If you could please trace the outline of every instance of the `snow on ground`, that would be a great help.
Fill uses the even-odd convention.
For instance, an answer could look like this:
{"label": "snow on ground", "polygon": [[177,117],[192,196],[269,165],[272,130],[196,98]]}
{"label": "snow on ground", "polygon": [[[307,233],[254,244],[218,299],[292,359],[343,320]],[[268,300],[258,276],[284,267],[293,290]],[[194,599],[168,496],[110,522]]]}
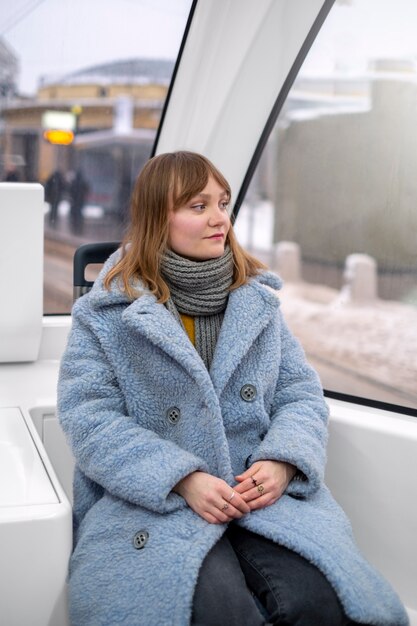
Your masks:
{"label": "snow on ground", "polygon": [[411,306],[391,301],[376,300],[365,305],[341,304],[338,291],[322,286],[304,283],[287,283],[280,293],[283,312],[294,334],[300,339],[308,355],[319,357],[328,363],[335,365],[383,386],[398,390],[414,397],[417,405],[417,309]]}
{"label": "snow on ground", "polygon": [[[398,302],[377,299],[365,305],[342,303],[339,291],[322,285],[301,282],[284,284],[280,297],[284,314],[293,332],[301,341],[305,350],[320,372],[320,363],[333,367],[340,387],[347,393],[361,395],[360,378],[374,385],[375,398],[379,395],[378,390],[398,392],[405,395],[408,404],[417,405],[417,307]],[[254,201],[242,205],[234,228],[239,241],[244,247],[269,264],[275,264],[272,250],[273,218],[273,204],[268,201]],[[401,397],[392,396],[391,402],[401,403]]]}

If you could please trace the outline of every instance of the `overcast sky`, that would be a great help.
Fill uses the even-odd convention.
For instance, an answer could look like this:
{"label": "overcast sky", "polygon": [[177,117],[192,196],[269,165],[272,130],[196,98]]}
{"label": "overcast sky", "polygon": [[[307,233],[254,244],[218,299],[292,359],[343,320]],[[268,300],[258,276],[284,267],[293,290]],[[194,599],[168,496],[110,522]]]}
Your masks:
{"label": "overcast sky", "polygon": [[64,75],[75,70],[104,62],[130,58],[147,57],[176,59],[192,0],[0,0],[0,33],[18,56],[20,64],[19,89],[26,94],[35,91],[40,75]]}
{"label": "overcast sky", "polygon": [[366,70],[368,59],[387,58],[415,59],[417,55],[417,0],[340,0],[333,7],[316,41],[317,45],[313,47],[306,61],[305,69],[312,73],[331,71],[333,62],[337,59],[339,67],[351,72]]}
{"label": "overcast sky", "polygon": [[[24,93],[34,93],[40,75],[61,76],[78,69],[105,62],[136,57],[175,58],[177,53],[192,0],[0,0],[0,32],[16,53],[20,62],[19,88]],[[417,52],[417,0],[339,0],[332,10],[305,65],[304,72],[319,74],[331,71],[335,61],[347,72],[362,71],[366,66],[368,58],[383,57],[415,57]]]}

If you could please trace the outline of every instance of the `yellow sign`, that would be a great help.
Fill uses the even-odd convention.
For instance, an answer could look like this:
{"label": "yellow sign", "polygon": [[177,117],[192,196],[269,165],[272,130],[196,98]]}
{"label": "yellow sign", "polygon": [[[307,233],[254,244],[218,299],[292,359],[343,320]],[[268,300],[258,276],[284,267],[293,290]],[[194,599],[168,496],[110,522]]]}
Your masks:
{"label": "yellow sign", "polygon": [[74,133],[69,130],[54,130],[46,130],[43,135],[45,140],[52,144],[59,145],[70,145],[73,141],[74,137]]}

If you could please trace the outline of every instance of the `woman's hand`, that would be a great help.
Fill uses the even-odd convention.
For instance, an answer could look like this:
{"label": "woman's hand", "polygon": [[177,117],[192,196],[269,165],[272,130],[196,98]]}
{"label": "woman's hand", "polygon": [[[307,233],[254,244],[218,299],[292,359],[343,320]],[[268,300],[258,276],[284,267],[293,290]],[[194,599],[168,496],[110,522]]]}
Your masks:
{"label": "woman's hand", "polygon": [[183,479],[175,486],[173,490],[184,498],[189,506],[198,514],[209,523],[217,524],[229,522],[233,519],[238,519],[251,510],[249,505],[245,503],[244,499],[223,480],[205,472],[196,471],[190,474]]}
{"label": "woman's hand", "polygon": [[256,510],[271,505],[280,498],[297,471],[296,467],[288,463],[270,460],[262,460],[254,463],[247,471],[235,477],[239,484],[234,488],[235,492],[241,495],[244,500],[249,504],[250,510]]}

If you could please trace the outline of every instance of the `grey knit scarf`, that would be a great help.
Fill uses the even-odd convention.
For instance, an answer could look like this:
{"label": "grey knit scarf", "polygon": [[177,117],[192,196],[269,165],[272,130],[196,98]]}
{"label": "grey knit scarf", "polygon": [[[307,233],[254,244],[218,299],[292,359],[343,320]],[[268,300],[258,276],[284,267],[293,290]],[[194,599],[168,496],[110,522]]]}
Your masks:
{"label": "grey knit scarf", "polygon": [[193,316],[195,325],[195,346],[207,368],[210,368],[214,352],[227,304],[230,287],[233,281],[233,254],[228,246],[221,257],[204,261],[193,261],[180,256],[170,250],[165,253],[161,265],[161,273],[170,290],[170,297],[166,304],[168,309],[183,327],[180,314]]}

